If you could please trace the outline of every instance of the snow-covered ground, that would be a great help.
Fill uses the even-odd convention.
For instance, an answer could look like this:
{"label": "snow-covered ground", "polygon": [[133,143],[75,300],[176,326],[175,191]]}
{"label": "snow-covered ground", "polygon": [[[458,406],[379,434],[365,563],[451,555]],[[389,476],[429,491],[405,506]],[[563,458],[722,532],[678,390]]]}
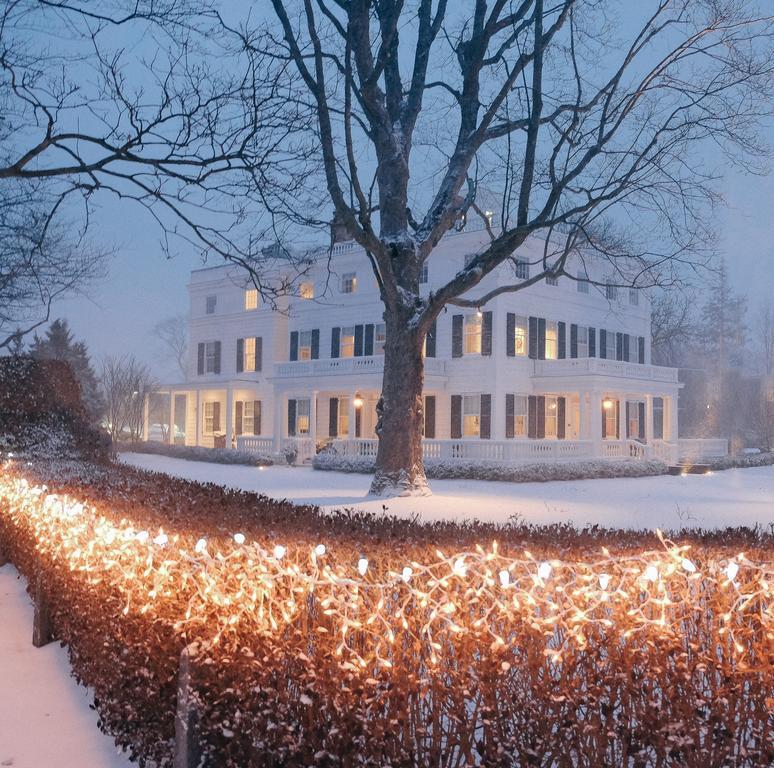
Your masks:
{"label": "snow-covered ground", "polygon": [[390,514],[417,515],[426,520],[476,518],[481,520],[506,522],[514,516],[531,523],[548,523],[569,521],[578,526],[590,524],[633,529],[701,527],[706,529],[759,524],[766,526],[774,522],[774,467],[729,470],[708,475],[668,476],[517,484],[501,482],[459,480],[436,480],[431,482],[433,496],[423,498],[382,499],[367,496],[370,476],[284,467],[259,468],[188,461],[155,455],[123,453],[120,458],[127,464],[193,480],[215,483],[303,503],[317,504],[326,508],[355,507],[379,513],[385,504]]}
{"label": "snow-covered ground", "polygon": [[90,694],[71,677],[66,650],[55,643],[36,649],[31,643],[33,607],[25,591],[25,585],[11,564],[0,568],[0,765],[16,768],[128,768],[131,764],[126,757],[117,753],[112,739],[98,731],[96,713],[89,708]]}

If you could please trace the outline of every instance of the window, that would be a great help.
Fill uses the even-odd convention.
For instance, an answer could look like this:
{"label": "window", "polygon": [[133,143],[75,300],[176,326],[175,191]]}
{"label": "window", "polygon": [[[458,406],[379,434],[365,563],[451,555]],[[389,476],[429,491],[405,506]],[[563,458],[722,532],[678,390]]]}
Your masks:
{"label": "window", "polygon": [[546,284],[552,286],[558,286],[558,277],[557,277],[549,275],[546,278]]}
{"label": "window", "polygon": [[314,284],[311,282],[302,282],[299,288],[299,294],[302,299],[309,300],[314,298]]}
{"label": "window", "polygon": [[557,420],[558,408],[557,397],[553,396],[546,396],[545,401],[545,438],[557,438]]}
{"label": "window", "polygon": [[664,435],[664,399],[660,397],[654,397],[652,402],[653,416],[653,439],[663,439]]}
{"label": "window", "polygon": [[242,434],[254,435],[259,434],[259,430],[256,430],[256,427],[260,427],[260,402],[252,401],[245,401],[243,404]]}
{"label": "window", "polygon": [[612,439],[617,439],[617,401],[610,398],[605,398],[603,401],[603,409],[605,420],[605,437]]}
{"label": "window", "polygon": [[577,329],[577,358],[588,358],[588,327],[578,326]]}
{"label": "window", "polygon": [[383,355],[386,339],[386,327],[385,323],[379,323],[375,325],[374,336],[374,355]]}
{"label": "window", "polygon": [[420,284],[424,284],[428,283],[429,273],[429,268],[428,263],[429,262],[425,261],[422,266],[420,277],[420,281],[419,279]]}
{"label": "window", "polygon": [[340,358],[353,357],[355,349],[355,327],[353,326],[341,328],[340,343]]}
{"label": "window", "polygon": [[204,403],[204,419],[203,430],[205,435],[213,435],[215,431],[215,417],[216,403],[211,401]]}
{"label": "window", "polygon": [[480,395],[464,395],[462,399],[463,401],[463,437],[478,437],[480,433]]}
{"label": "window", "polygon": [[338,415],[337,434],[341,436],[347,436],[349,432],[349,397],[338,397]]}
{"label": "window", "polygon": [[214,314],[215,312],[216,304],[217,300],[217,296],[211,295],[206,297],[206,314]]}
{"label": "window", "polygon": [[630,288],[629,291],[629,301],[631,305],[635,306],[639,306],[639,293],[638,289]]}
{"label": "window", "polygon": [[639,415],[640,409],[638,401],[630,401],[628,405],[628,425],[627,436],[635,439],[639,438],[640,432]]}
{"label": "window", "polygon": [[244,302],[244,307],[246,311],[258,309],[258,289],[249,289],[245,291]]}
{"label": "window", "polygon": [[303,361],[312,359],[312,331],[301,331],[299,334],[298,359],[299,360]]}
{"label": "window", "polygon": [[545,348],[545,359],[558,359],[558,326],[556,322],[548,321],[546,323]]}
{"label": "window", "polygon": [[587,279],[586,273],[583,271],[577,271],[577,291],[581,293],[588,294],[589,292],[589,283]]}
{"label": "window", "polygon": [[466,268],[476,259],[477,255],[478,254],[466,254],[464,257],[464,267]]}
{"label": "window", "polygon": [[256,371],[256,337],[249,337],[244,339],[243,356],[243,370],[249,372]]}
{"label": "window", "polygon": [[356,292],[357,288],[357,277],[355,272],[343,274],[341,280],[341,292],[350,294]]}
{"label": "window", "polygon": [[514,336],[514,352],[516,356],[523,356],[527,355],[528,347],[528,321],[526,317],[517,316],[515,319]]}
{"label": "window", "polygon": [[204,373],[213,373],[217,372],[218,367],[218,342],[205,342],[205,362]]}
{"label": "window", "polygon": [[527,433],[528,405],[528,397],[524,395],[514,395],[514,437],[525,437]]}
{"label": "window", "polygon": [[611,301],[617,300],[617,286],[614,285],[607,282],[606,287],[606,298]]}
{"label": "window", "polygon": [[465,315],[464,322],[464,350],[465,354],[481,354],[482,318],[478,313]]}
{"label": "window", "polygon": [[530,269],[529,262],[525,259],[518,258],[514,260],[514,271],[516,278],[525,280],[529,279]]}
{"label": "window", "polygon": [[300,399],[296,401],[296,435],[304,435],[309,434],[310,424],[310,399]]}

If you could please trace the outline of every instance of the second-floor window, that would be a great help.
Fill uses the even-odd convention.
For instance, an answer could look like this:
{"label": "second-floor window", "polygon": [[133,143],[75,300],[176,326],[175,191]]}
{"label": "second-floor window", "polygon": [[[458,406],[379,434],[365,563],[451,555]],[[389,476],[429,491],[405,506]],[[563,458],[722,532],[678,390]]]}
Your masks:
{"label": "second-floor window", "polygon": [[206,342],[204,346],[204,373],[214,373],[219,372],[219,343],[214,341],[212,342]]}
{"label": "second-floor window", "polygon": [[482,326],[482,316],[478,313],[473,313],[464,316],[464,350],[465,354],[481,354]]}
{"label": "second-floor window", "polygon": [[558,359],[558,323],[551,321],[546,321],[545,348],[545,359]]}
{"label": "second-floor window", "polygon": [[215,313],[216,306],[217,302],[217,295],[210,295],[206,297],[205,304],[205,310],[206,314],[210,315]]}
{"label": "second-floor window", "polygon": [[312,359],[312,330],[308,331],[300,331],[299,336],[298,359],[304,361]]}
{"label": "second-floor window", "polygon": [[629,288],[629,301],[631,305],[638,306],[639,304],[639,291],[634,288]]}
{"label": "second-floor window", "polygon": [[529,262],[525,259],[518,258],[514,262],[514,271],[516,278],[524,280],[529,279],[530,268]]}
{"label": "second-floor window", "polygon": [[514,354],[517,356],[526,356],[528,351],[528,321],[526,317],[516,316],[514,330]]}
{"label": "second-floor window", "polygon": [[385,323],[379,323],[375,325],[374,336],[374,355],[383,355],[386,339],[386,327]]}
{"label": "second-floor window", "polygon": [[353,357],[355,350],[355,326],[341,327],[340,344],[340,357]]}
{"label": "second-floor window", "polygon": [[558,277],[553,277],[555,276],[548,275],[546,278],[546,284],[552,286],[558,286]]}
{"label": "second-floor window", "polygon": [[611,301],[617,300],[617,286],[609,283],[606,283],[606,298]]}
{"label": "second-floor window", "polygon": [[341,292],[349,294],[356,292],[357,288],[357,277],[356,273],[352,272],[343,274],[341,278]]}
{"label": "second-floor window", "polygon": [[256,371],[256,337],[249,337],[244,339],[244,358],[243,363],[245,371],[252,372]]}
{"label": "second-floor window", "polygon": [[577,357],[582,358],[587,358],[589,350],[588,339],[588,327],[582,326],[578,326],[577,331]]}
{"label": "second-floor window", "polygon": [[588,294],[589,292],[589,282],[587,279],[586,273],[582,271],[577,271],[577,291],[581,293]]}
{"label": "second-floor window", "polygon": [[246,311],[255,310],[258,308],[258,289],[249,289],[245,291],[244,300],[244,307]]}

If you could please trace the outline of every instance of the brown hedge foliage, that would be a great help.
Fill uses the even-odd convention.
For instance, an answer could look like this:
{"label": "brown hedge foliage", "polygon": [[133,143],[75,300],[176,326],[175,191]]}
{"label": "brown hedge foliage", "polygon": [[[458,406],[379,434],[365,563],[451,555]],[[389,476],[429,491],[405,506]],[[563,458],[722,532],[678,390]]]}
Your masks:
{"label": "brown hedge foliage", "polygon": [[[193,679],[201,707],[206,766],[693,766],[769,766],[774,758],[772,727],[774,643],[770,586],[773,574],[771,533],[746,529],[672,534],[677,544],[664,547],[655,534],[589,528],[431,524],[347,511],[330,514],[254,495],[124,468],[48,464],[31,467],[6,464],[0,484],[0,545],[28,580],[42,569],[51,599],[56,634],[68,647],[75,677],[94,688],[102,727],[143,764],[171,765],[177,667],[181,649],[193,640],[202,644]],[[43,496],[25,501],[11,489],[21,476],[81,503],[69,532],[40,512]],[[656,561],[664,581],[647,585],[642,567]],[[274,612],[270,623],[249,590],[260,592]],[[157,546],[146,540],[162,528],[170,543]],[[726,579],[723,569],[739,563],[739,574]],[[92,535],[97,555],[85,556]],[[234,543],[235,531],[246,536],[246,544]],[[52,514],[66,508],[53,499]],[[326,553],[310,555],[322,543]]]}

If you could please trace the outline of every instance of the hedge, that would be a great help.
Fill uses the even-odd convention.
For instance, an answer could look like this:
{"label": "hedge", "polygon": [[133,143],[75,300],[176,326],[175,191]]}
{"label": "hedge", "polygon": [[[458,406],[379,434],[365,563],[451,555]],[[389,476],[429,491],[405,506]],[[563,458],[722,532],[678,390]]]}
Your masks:
{"label": "hedge", "polygon": [[140,441],[131,443],[113,443],[118,452],[130,452],[169,456],[169,457],[195,461],[254,466],[271,466],[274,462],[272,457],[254,452],[223,448],[212,448],[196,446],[189,446],[171,445],[154,441]]}

